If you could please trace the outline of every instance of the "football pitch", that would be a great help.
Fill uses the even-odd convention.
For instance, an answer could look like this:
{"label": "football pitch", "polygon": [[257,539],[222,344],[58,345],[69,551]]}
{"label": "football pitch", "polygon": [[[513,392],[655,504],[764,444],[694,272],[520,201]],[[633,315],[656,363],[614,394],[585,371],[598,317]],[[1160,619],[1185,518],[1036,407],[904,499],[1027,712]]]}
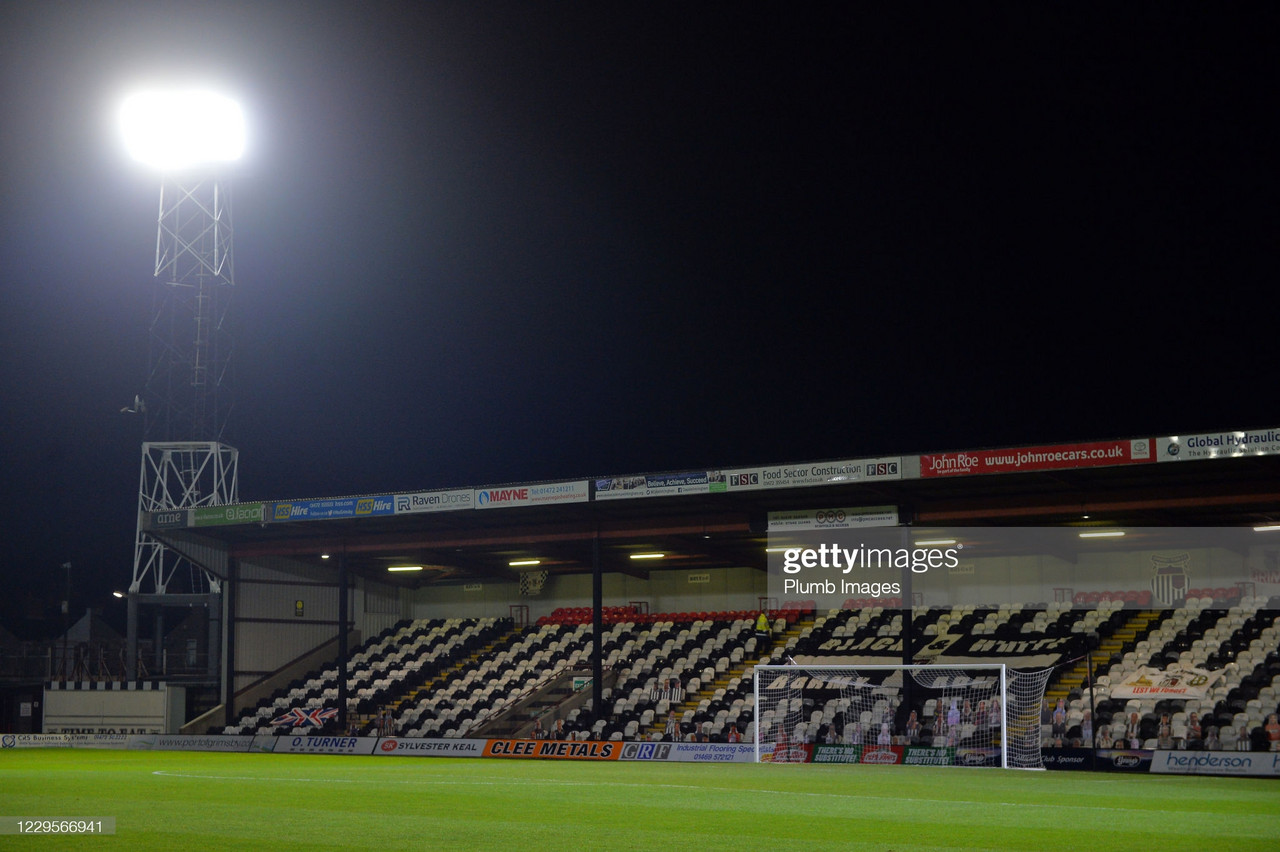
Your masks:
{"label": "football pitch", "polygon": [[0,752],[0,815],[11,817],[114,817],[115,835],[47,837],[0,835],[3,849],[179,849],[736,850],[1135,850],[1273,850],[1280,847],[1280,785],[1275,780],[914,767],[536,761],[54,749]]}

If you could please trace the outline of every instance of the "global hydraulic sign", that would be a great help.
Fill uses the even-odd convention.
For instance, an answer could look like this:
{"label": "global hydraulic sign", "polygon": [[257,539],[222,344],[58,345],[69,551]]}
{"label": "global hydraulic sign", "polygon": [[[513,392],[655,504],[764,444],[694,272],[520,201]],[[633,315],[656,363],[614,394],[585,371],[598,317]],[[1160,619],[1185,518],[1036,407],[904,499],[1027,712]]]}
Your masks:
{"label": "global hydraulic sign", "polygon": [[316,500],[290,501],[277,502],[269,504],[269,520],[275,522],[338,519],[391,515],[395,513],[395,504],[391,495],[381,495],[366,497],[335,498]]}
{"label": "global hydraulic sign", "polygon": [[1224,432],[1159,438],[1157,455],[1160,462],[1215,459],[1262,455],[1280,455],[1280,429]]}

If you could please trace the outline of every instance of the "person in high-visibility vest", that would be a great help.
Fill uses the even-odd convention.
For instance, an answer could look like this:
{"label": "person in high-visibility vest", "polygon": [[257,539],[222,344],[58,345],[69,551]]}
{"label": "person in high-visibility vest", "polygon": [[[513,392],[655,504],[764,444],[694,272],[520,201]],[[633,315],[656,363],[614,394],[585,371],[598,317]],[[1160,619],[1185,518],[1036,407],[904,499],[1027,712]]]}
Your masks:
{"label": "person in high-visibility vest", "polygon": [[756,645],[756,653],[762,656],[770,651],[772,642],[772,631],[768,613],[762,610],[759,614],[756,623],[755,631]]}

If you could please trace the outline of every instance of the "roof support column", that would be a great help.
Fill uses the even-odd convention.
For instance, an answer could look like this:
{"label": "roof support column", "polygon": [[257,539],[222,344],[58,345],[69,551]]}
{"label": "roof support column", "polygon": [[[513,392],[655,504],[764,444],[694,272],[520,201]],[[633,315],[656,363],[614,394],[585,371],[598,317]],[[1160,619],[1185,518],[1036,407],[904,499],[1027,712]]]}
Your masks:
{"label": "roof support column", "polygon": [[344,736],[348,730],[347,703],[348,677],[347,673],[348,647],[348,597],[348,578],[345,545],[338,559],[338,656],[337,667],[338,689],[337,699],[338,707],[337,724],[339,730]]}
{"label": "roof support column", "polygon": [[591,659],[592,669],[592,699],[595,719],[604,718],[604,713],[602,692],[603,678],[603,663],[602,570],[599,547],[599,531],[597,527],[592,542],[592,606],[593,632],[594,636]]}

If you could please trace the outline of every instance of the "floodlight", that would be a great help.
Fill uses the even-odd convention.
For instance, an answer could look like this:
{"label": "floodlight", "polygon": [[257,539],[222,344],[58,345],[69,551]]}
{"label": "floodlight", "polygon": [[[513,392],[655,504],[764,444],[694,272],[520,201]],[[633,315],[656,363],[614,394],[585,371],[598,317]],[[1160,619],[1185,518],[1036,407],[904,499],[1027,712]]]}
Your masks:
{"label": "floodlight", "polygon": [[417,565],[401,565],[397,566],[389,566],[387,569],[388,572],[415,572],[424,570],[423,566]]}
{"label": "floodlight", "polygon": [[1089,532],[1082,532],[1077,535],[1082,539],[1103,538],[1116,538],[1125,536],[1125,532],[1121,530],[1107,530],[1109,531]]}
{"label": "floodlight", "polygon": [[126,149],[133,159],[163,171],[173,171],[237,160],[244,151],[246,133],[244,116],[238,104],[228,97],[203,89],[172,89],[138,93],[125,99],[119,114],[120,126]]}
{"label": "floodlight", "polygon": [[524,559],[522,560],[513,560],[508,563],[509,567],[520,567],[535,566],[539,565],[541,560],[537,559]]}
{"label": "floodlight", "polygon": [[630,554],[629,558],[633,560],[638,560],[661,559],[665,557],[665,553],[636,553]]}

